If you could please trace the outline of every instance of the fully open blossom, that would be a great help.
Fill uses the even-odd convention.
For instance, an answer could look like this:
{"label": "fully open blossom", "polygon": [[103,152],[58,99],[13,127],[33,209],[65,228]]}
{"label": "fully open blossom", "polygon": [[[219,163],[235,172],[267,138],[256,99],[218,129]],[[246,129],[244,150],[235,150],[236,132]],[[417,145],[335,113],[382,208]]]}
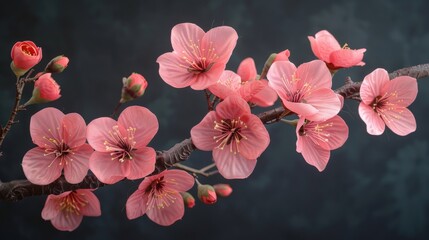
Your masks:
{"label": "fully open blossom", "polygon": [[166,170],[158,174],[150,176],[145,178],[134,193],[129,197],[126,203],[126,212],[128,219],[135,219],[145,214],[154,222],[163,226],[168,226],[181,219],[184,214],[184,203],[180,192],[184,192],[190,189],[194,184],[194,178],[186,172],[181,170]]}
{"label": "fully open blossom", "polygon": [[213,158],[220,173],[224,177],[229,179],[238,178],[246,178],[253,172],[257,159],[267,147],[270,141],[269,135],[265,127],[259,118],[251,113],[249,105],[240,97],[235,95],[226,98],[225,100],[217,105],[216,111],[212,111],[207,114],[202,121],[191,129],[191,135],[192,141],[198,149],[205,151],[213,151]]}
{"label": "fully open blossom", "polygon": [[132,180],[142,178],[153,172],[155,165],[156,154],[154,149],[146,146],[158,131],[158,121],[155,115],[146,108],[138,106],[132,106],[125,109],[120,115],[117,121],[108,117],[102,117],[94,120],[88,124],[87,135],[88,143],[96,150],[91,156],[89,165],[91,170],[100,181],[107,184],[113,184],[125,178]]}
{"label": "fully open blossom", "polygon": [[366,124],[368,133],[374,135],[381,135],[384,131],[386,125],[395,133],[401,136],[404,136],[416,130],[416,121],[411,111],[407,108],[416,98],[418,90],[416,79],[408,76],[400,76],[390,80],[387,71],[379,68],[366,76],[363,81],[360,90],[360,94],[362,101],[359,106],[359,115]]}
{"label": "fully open blossom", "polygon": [[214,94],[220,98],[223,99],[231,95],[237,94],[247,101],[263,107],[272,106],[277,99],[277,95],[275,91],[268,86],[268,81],[264,79],[257,80],[257,75],[255,63],[252,58],[245,58],[240,64],[237,71],[237,74],[232,71],[227,70],[223,72],[219,79],[216,83],[209,87],[209,90]]}
{"label": "fully open blossom", "polygon": [[60,87],[55,80],[51,77],[51,73],[45,73],[47,74],[42,74],[35,82],[33,91],[31,99],[24,104],[26,105],[44,103],[57,100],[61,97],[60,92],[61,91]]}
{"label": "fully open blossom", "polygon": [[11,66],[13,70],[17,76],[21,76],[28,70],[40,62],[42,58],[42,49],[35,44],[34,42],[30,41],[24,41],[20,42],[16,42],[12,48],[11,53],[12,62]]}
{"label": "fully open blossom", "polygon": [[190,23],[182,23],[173,27],[171,34],[171,39],[173,52],[166,53],[160,56],[157,60],[160,66],[159,73],[162,79],[168,84],[176,88],[183,88],[189,86],[196,90],[200,90],[205,89],[217,81],[225,68],[228,61],[236,44],[238,37],[237,33],[233,28],[226,26],[217,27],[210,30],[206,33],[197,25]]}
{"label": "fully open blossom", "polygon": [[289,61],[279,61],[273,63],[268,72],[267,77],[269,80],[269,86],[275,90],[282,101],[284,107],[300,116],[312,121],[322,121],[330,118],[336,115],[339,111],[341,107],[341,102],[335,93],[331,88],[332,84],[332,77],[326,65],[321,60],[315,60],[310,62],[302,64],[297,68]]}
{"label": "fully open blossom", "polygon": [[57,229],[63,231],[73,231],[79,226],[84,216],[100,216],[101,214],[100,204],[98,199],[91,189],[79,189],[77,190],[64,192],[58,195],[50,194],[47,198],[45,205],[42,211],[42,218],[45,220],[50,220],[53,226]]}
{"label": "fully open blossom", "polygon": [[297,139],[296,146],[296,151],[301,153],[307,163],[315,167],[320,171],[324,170],[330,158],[330,151],[339,148],[344,144],[348,137],[348,127],[342,118],[337,115],[325,121],[309,121],[302,118],[299,119],[296,130]]}
{"label": "fully open blossom", "polygon": [[30,122],[30,132],[33,142],[38,146],[28,151],[23,158],[22,165],[24,173],[28,180],[34,184],[45,185],[51,183],[60,177],[63,170],[65,178],[69,183],[75,184],[81,182],[86,175],[88,170],[88,162],[93,150],[86,142],[86,125],[84,120],[78,113],[72,113],[65,115],[59,110],[55,108],[46,108],[41,110],[32,116]]}
{"label": "fully open blossom", "polygon": [[356,66],[362,66],[366,64],[362,61],[364,54],[366,50],[365,48],[354,50],[350,49],[346,43],[342,48],[333,35],[325,30],[323,30],[316,33],[315,37],[311,36],[308,36],[311,46],[313,53],[321,60],[327,63],[328,67],[333,70],[340,68],[346,68]]}

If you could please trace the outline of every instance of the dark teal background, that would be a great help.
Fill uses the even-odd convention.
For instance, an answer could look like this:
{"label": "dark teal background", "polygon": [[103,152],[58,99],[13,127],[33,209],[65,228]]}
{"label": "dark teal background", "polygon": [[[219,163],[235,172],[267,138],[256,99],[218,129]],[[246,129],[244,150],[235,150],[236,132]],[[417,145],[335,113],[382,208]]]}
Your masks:
{"label": "dark teal background", "polygon": [[[429,1],[392,1],[384,0],[362,1],[258,1],[143,1],[1,1],[0,10],[0,123],[6,122],[14,96],[14,77],[9,68],[11,47],[16,41],[31,40],[43,48],[44,58],[36,70],[41,70],[50,59],[62,53],[70,58],[70,65],[64,73],[54,76],[62,87],[62,97],[56,102],[30,107],[18,116],[19,123],[12,128],[2,148],[3,155],[0,159],[0,180],[5,181],[24,178],[20,163],[25,152],[34,147],[29,134],[29,118],[37,111],[50,105],[66,112],[79,112],[88,123],[93,119],[110,114],[120,97],[122,78],[134,71],[143,74],[150,84],[144,96],[131,104],[145,105],[156,114],[160,123],[160,130],[150,145],[158,150],[166,149],[190,135],[189,130],[200,121],[206,112],[204,94],[190,89],[173,89],[159,78],[156,57],[171,50],[170,32],[175,23],[194,22],[207,31],[211,27],[226,25],[234,27],[240,37],[227,68],[235,71],[241,59],[252,56],[260,70],[270,53],[282,51],[287,48],[291,51],[291,61],[298,65],[314,59],[307,37],[325,28],[336,36],[341,44],[348,43],[351,48],[367,48],[364,60],[367,65],[341,71],[334,76],[334,86],[340,86],[348,75],[357,81],[378,67],[392,71],[400,68],[429,62]],[[235,190],[229,198],[219,200],[216,205],[206,206],[198,202],[194,209],[187,209],[183,219],[170,227],[160,227],[144,217],[128,222],[125,213],[125,200],[138,187],[139,181],[121,183],[95,191],[102,205],[102,216],[98,218],[85,218],[77,230],[71,233],[58,231],[40,217],[46,196],[28,198],[16,203],[0,203],[0,239],[262,239],[429,239],[429,125],[426,117],[429,105],[429,78],[419,80],[419,95],[410,108],[417,119],[417,131],[405,137],[399,137],[388,130],[380,137],[369,136],[358,114],[356,102],[347,101],[341,114],[350,126],[349,139],[341,149],[332,152],[331,159],[325,171],[320,173],[295,152],[296,137],[292,128],[283,124],[270,125],[271,144],[261,157],[253,174],[246,180],[225,181],[220,176],[200,181],[207,183],[229,182]],[[205,166],[210,160],[210,153],[195,152],[188,162],[194,166]],[[30,85],[25,92],[24,101],[30,97],[32,89]]]}

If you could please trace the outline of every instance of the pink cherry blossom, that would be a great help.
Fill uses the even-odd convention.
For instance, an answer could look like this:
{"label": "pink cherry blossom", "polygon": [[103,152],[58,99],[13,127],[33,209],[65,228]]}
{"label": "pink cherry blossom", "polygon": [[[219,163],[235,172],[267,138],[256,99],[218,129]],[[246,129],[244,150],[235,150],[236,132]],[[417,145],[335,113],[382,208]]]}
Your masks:
{"label": "pink cherry blossom", "polygon": [[322,121],[330,118],[336,115],[339,111],[341,107],[341,102],[335,93],[331,88],[332,84],[332,77],[326,65],[319,59],[303,64],[296,68],[294,64],[289,61],[279,61],[273,63],[268,72],[267,77],[269,80],[269,86],[277,92],[285,108],[311,121]]}
{"label": "pink cherry blossom", "polygon": [[418,90],[416,79],[408,76],[400,76],[390,80],[387,71],[379,68],[366,76],[363,81],[360,90],[360,94],[362,101],[359,106],[359,115],[366,124],[368,134],[381,135],[384,131],[386,125],[395,133],[403,137],[416,130],[416,121],[411,111],[407,108],[416,98]]}
{"label": "pink cherry blossom", "polygon": [[50,220],[53,226],[57,229],[63,231],[73,231],[79,226],[84,216],[100,216],[101,214],[100,204],[98,199],[91,189],[79,189],[77,190],[64,192],[58,195],[50,194],[47,199],[44,207],[42,211],[42,218],[45,220]]}
{"label": "pink cherry blossom", "polygon": [[355,66],[362,66],[366,64],[362,61],[364,53],[367,49],[363,48],[355,50],[350,49],[346,43],[342,48],[333,35],[325,30],[323,30],[316,33],[315,38],[311,36],[308,36],[311,46],[313,53],[321,60],[327,63],[328,67],[333,70],[340,68],[347,68]]}
{"label": "pink cherry blossom", "polygon": [[342,118],[337,115],[325,121],[309,121],[302,118],[299,119],[296,130],[297,139],[296,148],[297,152],[301,153],[307,163],[315,167],[320,171],[324,170],[330,158],[330,151],[339,148],[344,144],[348,137],[348,127]]}
{"label": "pink cherry blossom", "polygon": [[46,108],[41,110],[32,116],[30,122],[30,132],[33,142],[38,146],[28,151],[23,158],[22,165],[24,173],[28,180],[34,184],[45,185],[51,183],[60,177],[63,170],[65,178],[69,183],[75,184],[81,182],[86,175],[88,170],[88,162],[93,150],[86,142],[86,125],[84,120],[78,113],[72,113],[65,115],[59,110],[55,108]]}
{"label": "pink cherry blossom", "polygon": [[268,86],[268,81],[263,79],[258,81],[257,79],[256,67],[253,58],[245,58],[240,64],[237,71],[237,74],[229,70],[224,71],[217,82],[209,87],[209,90],[219,98],[224,99],[229,96],[237,94],[247,101],[262,107],[272,106],[277,99],[277,95],[275,91]]}
{"label": "pink cherry blossom", "polygon": [[166,170],[158,174],[147,177],[141,182],[138,188],[128,199],[126,203],[126,212],[128,219],[135,219],[146,214],[154,222],[163,226],[168,226],[181,219],[184,214],[184,204],[183,199],[180,193],[189,190],[194,184],[194,178],[186,172],[181,170]]}
{"label": "pink cherry blossom", "polygon": [[267,147],[270,141],[269,135],[265,127],[259,118],[251,113],[249,105],[239,96],[234,95],[228,97],[222,102],[217,105],[216,111],[212,111],[207,114],[202,121],[191,129],[191,135],[192,141],[198,149],[205,151],[213,151],[213,158],[220,173],[224,177],[228,179],[238,178],[239,179],[246,178],[253,172],[257,159]]}
{"label": "pink cherry blossom", "polygon": [[91,170],[100,181],[107,184],[113,184],[125,178],[133,180],[142,178],[153,172],[155,166],[156,154],[154,149],[146,146],[158,131],[158,121],[155,115],[146,108],[138,106],[132,106],[125,109],[120,115],[117,121],[107,117],[98,118],[88,124],[87,137],[89,143],[95,150],[90,159],[89,166]]}
{"label": "pink cherry blossom", "polygon": [[189,86],[193,89],[200,90],[205,89],[217,81],[225,68],[228,61],[236,44],[238,37],[237,33],[233,28],[226,26],[217,27],[210,30],[206,33],[197,25],[190,23],[182,23],[173,27],[171,37],[173,52],[166,53],[160,56],[157,60],[160,66],[159,73],[162,79],[168,84],[176,88],[183,88]]}

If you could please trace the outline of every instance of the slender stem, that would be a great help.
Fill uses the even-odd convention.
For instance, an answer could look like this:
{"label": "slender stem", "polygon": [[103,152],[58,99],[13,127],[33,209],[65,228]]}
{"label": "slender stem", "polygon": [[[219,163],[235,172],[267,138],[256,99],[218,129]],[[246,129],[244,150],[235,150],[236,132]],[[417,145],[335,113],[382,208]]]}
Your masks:
{"label": "slender stem", "polygon": [[[20,79],[18,76],[16,84],[16,91],[14,104],[8,120],[6,124],[1,130],[0,142],[0,146],[1,146],[7,134],[11,128],[12,124],[15,122],[15,118],[19,110],[21,110],[20,106],[20,102],[22,97],[23,91],[25,84],[25,79]],[[31,69],[29,73],[27,76],[33,71]]]}
{"label": "slender stem", "polygon": [[207,174],[204,172],[200,170],[184,165],[180,163],[176,163],[175,165],[174,163],[174,167],[184,170],[191,173],[196,174],[202,175],[206,177],[207,177]]}
{"label": "slender stem", "polygon": [[212,111],[214,108],[214,99],[213,101],[211,100],[210,99],[212,94],[208,91],[210,90],[205,89],[204,91],[206,98],[208,109],[208,111]]}
{"label": "slender stem", "polygon": [[216,165],[217,164],[213,163],[209,165],[200,169],[201,172],[206,172],[212,168],[216,166]]}
{"label": "slender stem", "polygon": [[122,104],[120,101],[119,101],[114,109],[113,113],[109,116],[114,117],[117,112]]}

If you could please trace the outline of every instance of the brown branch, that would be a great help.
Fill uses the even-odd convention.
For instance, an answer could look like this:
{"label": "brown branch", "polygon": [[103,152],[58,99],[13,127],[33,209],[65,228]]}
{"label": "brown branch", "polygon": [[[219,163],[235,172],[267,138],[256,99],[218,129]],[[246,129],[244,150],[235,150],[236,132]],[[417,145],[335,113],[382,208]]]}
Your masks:
{"label": "brown branch", "polygon": [[[32,184],[26,180],[17,180],[5,183],[0,183],[0,200],[13,201],[17,201],[30,196],[51,194],[55,193],[57,194],[66,191],[83,188],[97,188],[106,185],[102,183],[92,175],[88,175],[84,180],[84,181],[78,184],[68,184],[63,177],[46,186],[40,186]],[[154,173],[157,173],[171,167],[180,162],[187,160],[196,147],[189,138],[178,143],[168,150],[157,152],[156,163],[156,169]],[[418,79],[429,76],[429,63],[416,66],[395,71],[390,74],[390,78],[406,75],[414,77]],[[267,124],[278,121],[290,113],[282,107],[277,107],[277,108],[258,114],[258,116],[262,122]],[[359,94],[360,82],[352,82],[349,78],[344,86],[339,88],[335,91],[347,98],[355,99]],[[204,172],[209,175],[217,173],[217,169],[211,172]]]}

